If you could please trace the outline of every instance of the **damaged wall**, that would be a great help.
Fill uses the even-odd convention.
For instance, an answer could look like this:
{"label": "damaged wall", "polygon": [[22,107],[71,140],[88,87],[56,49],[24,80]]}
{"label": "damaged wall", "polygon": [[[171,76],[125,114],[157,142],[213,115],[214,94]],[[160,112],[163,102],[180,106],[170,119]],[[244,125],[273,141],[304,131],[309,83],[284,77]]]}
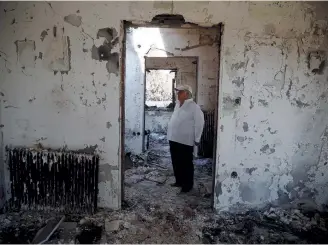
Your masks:
{"label": "damaged wall", "polygon": [[[209,2],[168,2],[164,4],[149,2],[1,2],[0,84],[2,104],[1,124],[4,144],[31,146],[39,143],[50,148],[59,148],[67,145],[67,149],[95,149],[101,156],[100,205],[115,208],[120,206],[119,105],[119,88],[117,35],[121,19],[149,21],[157,14],[166,13],[182,14],[187,21],[211,26],[220,22],[224,23],[220,80],[218,142],[215,194],[215,207],[220,210],[242,205],[259,206],[268,202],[284,203],[297,199],[313,200],[319,205],[327,202],[327,124],[328,71],[327,66],[328,41],[327,36],[327,2]],[[46,54],[54,40],[53,26],[57,26],[58,35],[67,36],[69,41],[69,56],[63,53],[57,57],[63,65],[70,56],[70,71],[55,73],[50,69]],[[34,55],[34,68],[30,58],[19,63],[15,41],[35,41],[35,49],[30,46],[25,51]],[[102,28],[111,28],[107,35],[97,35]],[[211,66],[213,62],[209,59],[203,66]],[[143,49],[143,43],[138,43],[134,45]]]}
{"label": "damaged wall", "polygon": [[[1,6],[1,18],[0,68],[1,78],[0,84],[1,98],[1,121],[4,145],[59,149],[78,150],[90,153],[94,152],[100,155],[99,196],[99,205],[103,207],[119,208],[121,198],[120,190],[119,111],[119,85],[118,66],[112,73],[108,66],[108,62],[116,61],[115,55],[120,47],[116,44],[112,44],[112,40],[99,36],[99,30],[108,27],[108,23],[102,22],[95,16],[89,16],[90,5],[86,4],[77,5],[40,2],[3,2]],[[94,60],[92,50],[94,46],[98,47],[102,45],[110,48],[110,55],[102,60]],[[110,28],[119,30],[120,26],[119,20],[112,19]],[[117,31],[112,39],[118,38]],[[96,22],[96,28],[89,25]],[[8,188],[8,173],[6,183]],[[106,44],[111,41],[110,45]]]}
{"label": "damaged wall", "polygon": [[[125,138],[126,150],[138,154],[142,152],[144,116],[143,108],[144,98],[144,71],[145,67],[151,69],[159,68],[174,69],[178,69],[177,76],[177,85],[183,82],[192,86],[198,102],[203,109],[214,109],[217,100],[215,95],[216,91],[218,68],[218,51],[217,44],[218,28],[199,29],[155,28],[147,28],[143,27],[139,28],[130,27],[127,31],[126,76],[126,81],[125,86],[126,96],[125,113],[126,117],[125,126]],[[197,77],[198,85],[196,83],[195,77]]]}
{"label": "damaged wall", "polygon": [[[220,119],[219,124],[219,150],[215,189],[216,193],[215,203],[217,207],[224,209],[236,205],[260,206],[268,202],[283,204],[298,200],[315,201],[318,205],[327,204],[328,196],[326,190],[328,186],[327,173],[326,133],[328,110],[327,104],[328,70],[324,65],[327,59],[328,41],[327,35],[328,7],[327,3],[254,3],[250,2],[245,10],[250,19],[240,21],[243,27],[246,21],[250,26],[242,30],[235,30],[226,24],[223,42],[223,52],[222,75],[219,104]],[[236,99],[240,99],[240,103],[236,103]]]}

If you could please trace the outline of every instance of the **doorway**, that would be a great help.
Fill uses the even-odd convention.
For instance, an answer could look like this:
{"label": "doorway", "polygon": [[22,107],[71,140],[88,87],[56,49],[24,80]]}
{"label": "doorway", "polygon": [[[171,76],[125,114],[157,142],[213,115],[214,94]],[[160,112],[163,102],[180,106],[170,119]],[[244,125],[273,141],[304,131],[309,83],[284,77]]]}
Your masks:
{"label": "doorway", "polygon": [[[184,57],[180,56],[178,57],[145,57],[145,91],[146,95],[145,102],[145,116],[144,121],[145,123],[144,150],[149,150],[150,142],[151,141],[156,144],[156,139],[162,139],[166,137],[167,127],[175,106],[175,94],[174,87],[183,84],[187,84],[191,86],[194,92],[193,98],[197,103],[197,79],[198,57]],[[158,100],[155,102],[151,102],[147,97],[152,96],[153,100]],[[166,73],[168,74],[169,79],[167,82]],[[162,102],[167,103],[161,105]]]}
{"label": "doorway", "polygon": [[167,130],[168,122],[172,114],[175,104],[175,93],[174,89],[177,85],[175,83],[177,75],[177,70],[163,69],[147,69],[146,65],[145,80],[145,98],[144,121],[145,125],[144,146],[143,151],[149,151],[152,144],[154,137],[159,139],[164,137]]}
{"label": "doorway", "polygon": [[[215,167],[218,97],[221,26],[209,27],[201,27],[194,25],[175,25],[164,26],[150,23],[136,24],[125,22],[124,29],[124,56],[122,60],[122,90],[124,94],[122,101],[121,116],[125,119],[121,126],[124,139],[122,146],[122,175],[124,195],[126,200],[133,198],[142,203],[145,199],[159,201],[165,197],[165,201],[173,205],[185,205],[187,201],[197,202],[204,207],[211,206],[213,202],[213,191]],[[180,198],[169,185],[174,179],[170,159],[168,143],[166,137],[167,124],[173,111],[175,99],[173,89],[177,84],[188,84],[193,88],[195,101],[199,104],[204,113],[207,127],[212,129],[204,129],[205,135],[211,134],[212,140],[207,137],[202,137],[201,148],[197,148],[195,152],[195,192],[188,197]],[[208,114],[212,114],[212,120],[208,121]],[[157,137],[152,137],[156,133]]]}

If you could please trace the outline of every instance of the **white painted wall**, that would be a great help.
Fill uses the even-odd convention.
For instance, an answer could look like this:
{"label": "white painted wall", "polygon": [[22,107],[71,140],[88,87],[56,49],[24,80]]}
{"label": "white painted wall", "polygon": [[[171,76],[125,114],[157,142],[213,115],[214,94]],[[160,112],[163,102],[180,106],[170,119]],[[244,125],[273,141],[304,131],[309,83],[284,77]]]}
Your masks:
{"label": "white painted wall", "polygon": [[[1,52],[0,63],[0,87],[4,104],[2,117],[4,144],[32,146],[40,140],[45,146],[56,148],[66,144],[69,149],[77,149],[96,144],[101,157],[102,169],[100,187],[100,205],[116,208],[120,205],[119,108],[119,76],[108,74],[104,63],[91,59],[90,49],[94,43],[98,46],[103,40],[96,40],[98,28],[113,27],[118,31],[121,19],[150,21],[155,14],[171,12],[183,15],[187,21],[207,25],[224,23],[219,104],[219,130],[215,198],[215,205],[218,210],[244,205],[257,207],[267,202],[282,202],[304,198],[322,204],[327,202],[327,131],[327,68],[322,69],[322,74],[313,74],[314,59],[310,60],[310,70],[307,63],[309,51],[323,51],[325,60],[328,51],[327,28],[327,3],[293,2],[188,2],[73,2],[52,2],[51,6],[44,2],[1,2],[0,31],[1,38],[0,47]],[[65,34],[70,37],[71,59],[71,70],[63,77],[59,72],[55,77],[40,58],[35,61],[35,67],[22,69],[17,62],[15,40],[35,40],[36,54],[46,52],[53,25],[65,28]],[[81,26],[77,27],[64,22],[64,16],[74,13],[82,17]],[[42,31],[50,28],[49,33],[42,42],[40,38]],[[236,106],[232,102],[237,97],[241,97],[241,106]],[[106,95],[106,100],[97,105],[98,97]],[[87,106],[80,100],[81,92],[88,101]],[[233,170],[238,174],[237,178],[230,177]]]}
{"label": "white painted wall", "polygon": [[[249,29],[236,30],[227,23],[223,40],[223,52],[222,75],[219,105],[220,116],[219,149],[216,184],[216,205],[219,209],[244,204],[257,207],[268,202],[287,203],[296,199],[307,199],[323,205],[328,202],[328,196],[326,191],[328,182],[323,180],[328,172],[321,159],[326,159],[325,145],[326,141],[325,135],[327,123],[327,82],[328,70],[324,68],[321,75],[312,73],[307,66],[307,58],[310,51],[317,50],[328,51],[328,40],[324,33],[327,28],[327,11],[323,15],[322,8],[327,10],[327,5],[312,5],[291,3],[285,4],[249,3],[248,16]],[[231,102],[237,96],[241,96],[241,106],[235,106]],[[238,178],[230,178],[233,171],[237,172]],[[242,27],[246,20],[240,20]]]}
{"label": "white painted wall", "polygon": [[[72,150],[82,149],[89,146],[96,149],[101,158],[99,190],[99,206],[117,208],[120,204],[120,171],[119,140],[120,131],[119,124],[119,77],[113,74],[108,74],[105,64],[91,59],[91,54],[90,50],[94,42],[98,45],[104,40],[97,40],[96,35],[99,28],[108,27],[106,21],[97,21],[97,17],[90,15],[90,11],[95,12],[94,6],[84,3],[79,6],[71,3],[56,3],[32,2],[5,2],[1,4],[0,31],[1,38],[0,47],[1,52],[0,63],[0,72],[2,99],[4,103],[2,117],[4,145],[32,147],[40,142],[45,147],[57,149],[65,146]],[[54,39],[52,32],[53,25],[57,25],[58,37],[62,32],[70,38],[71,68],[68,74],[54,73],[49,67],[47,56],[50,52],[51,43]],[[42,59],[37,58],[33,66],[22,69],[20,64],[17,60],[15,41],[26,39],[35,41],[35,49],[32,60],[42,52]],[[74,13],[78,10],[83,18],[83,26],[76,27],[64,22],[64,16]],[[119,30],[119,22],[114,19],[111,26]],[[41,39],[41,33],[49,29],[43,41]],[[96,28],[91,24],[96,21]],[[119,47],[115,46],[117,52]],[[88,52],[83,52],[84,48]]]}

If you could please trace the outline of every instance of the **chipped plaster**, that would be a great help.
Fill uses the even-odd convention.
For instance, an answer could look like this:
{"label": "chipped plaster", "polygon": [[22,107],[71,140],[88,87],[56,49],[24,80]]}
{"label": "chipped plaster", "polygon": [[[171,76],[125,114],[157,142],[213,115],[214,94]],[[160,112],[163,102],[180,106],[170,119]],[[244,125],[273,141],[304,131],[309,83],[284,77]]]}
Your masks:
{"label": "chipped plaster", "polygon": [[[182,14],[187,21],[211,26],[220,22],[225,23],[222,47],[222,59],[220,75],[218,146],[214,205],[219,210],[225,210],[241,204],[253,207],[258,207],[268,202],[279,202],[283,200],[310,199],[319,204],[327,203],[327,146],[326,125],[328,114],[327,99],[328,81],[326,56],[328,51],[327,28],[327,2],[283,2],[279,3],[263,2],[213,2],[198,2],[165,4],[155,4],[151,2],[120,2],[116,3],[90,2],[77,3],[65,2],[39,3],[25,2],[2,2],[0,20],[2,41],[0,45],[0,66],[1,74],[0,89],[3,93],[1,121],[4,145],[19,145],[32,146],[43,136],[42,145],[53,148],[59,148],[66,144],[69,149],[80,149],[88,145],[98,145],[97,150],[101,156],[101,164],[110,166],[110,174],[105,175],[99,186],[99,206],[118,208],[120,204],[120,158],[117,154],[120,140],[119,115],[119,77],[106,71],[106,62],[91,59],[92,46],[103,46],[104,37],[97,38],[98,30],[108,27],[118,30],[122,19],[147,21],[169,9],[173,13]],[[70,38],[71,56],[71,68],[67,73],[54,75],[49,69],[45,57],[53,39],[53,25],[58,25],[57,32],[63,32]],[[26,39],[35,41],[35,52],[29,61],[41,52],[44,58],[34,60],[35,66],[22,68],[18,63],[14,41]],[[78,11],[83,21],[78,28],[65,22],[63,18]],[[311,52],[325,53],[323,57],[308,57]],[[262,146],[270,146],[265,152],[275,151],[270,154],[262,154]],[[118,45],[113,45],[111,53],[119,52]],[[243,122],[248,123],[248,131],[244,133]],[[236,136],[246,138],[242,143],[236,140]],[[212,89],[204,84],[205,94]],[[240,97],[240,105],[235,105],[235,100]],[[106,142],[98,140],[106,135]],[[232,172],[237,174],[236,178],[231,177]],[[32,104],[27,102],[35,97]],[[139,43],[140,49],[145,47]],[[212,65],[208,61],[205,66]],[[238,85],[242,78],[243,84]],[[64,102],[58,104],[59,99]]]}

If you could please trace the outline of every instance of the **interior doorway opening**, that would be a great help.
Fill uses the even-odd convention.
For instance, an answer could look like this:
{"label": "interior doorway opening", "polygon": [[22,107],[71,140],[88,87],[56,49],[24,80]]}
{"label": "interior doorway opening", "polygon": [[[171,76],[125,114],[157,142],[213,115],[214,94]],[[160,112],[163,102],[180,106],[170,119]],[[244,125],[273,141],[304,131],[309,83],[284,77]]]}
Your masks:
{"label": "interior doorway opening", "polygon": [[[122,186],[126,202],[133,197],[144,203],[145,199],[167,202],[174,206],[183,206],[190,202],[197,202],[202,208],[210,207],[213,203],[213,191],[215,167],[218,97],[221,26],[209,27],[201,27],[194,25],[182,25],[162,26],[158,24],[145,23],[141,24],[125,23],[124,51],[125,55],[123,59],[123,84],[124,96],[123,101],[124,135],[123,169],[122,173],[124,176]],[[179,84],[186,84],[192,87],[194,100],[201,108],[205,116],[205,126],[201,145],[194,150],[195,181],[193,193],[182,198],[170,184],[174,182],[174,178],[170,155],[169,145],[166,136],[168,123],[173,113],[176,99],[174,89]]]}
{"label": "interior doorway opening", "polygon": [[167,130],[167,120],[172,114],[173,110],[175,106],[175,90],[176,84],[175,84],[177,73],[177,69],[146,69],[145,76],[145,103],[144,120],[145,124],[144,147],[143,151],[149,151],[151,146],[150,142],[151,138],[151,133],[154,137],[154,135],[160,135],[164,136]]}

